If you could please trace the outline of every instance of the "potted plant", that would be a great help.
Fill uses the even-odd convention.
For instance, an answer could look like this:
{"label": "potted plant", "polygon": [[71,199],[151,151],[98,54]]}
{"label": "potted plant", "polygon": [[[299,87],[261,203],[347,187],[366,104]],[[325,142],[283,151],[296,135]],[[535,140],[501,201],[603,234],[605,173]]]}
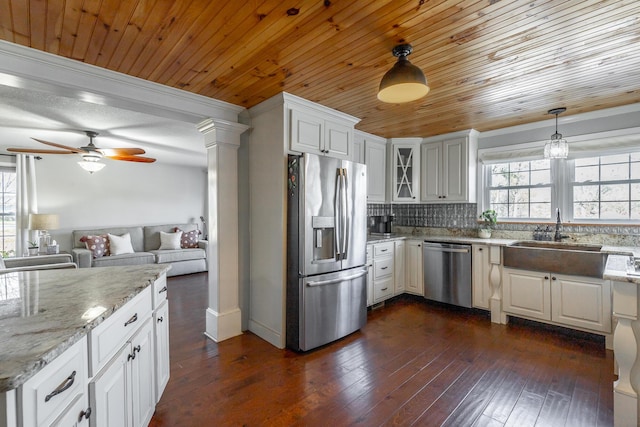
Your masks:
{"label": "potted plant", "polygon": [[30,256],[33,255],[37,255],[39,250],[38,243],[33,241],[28,241],[28,253]]}
{"label": "potted plant", "polygon": [[483,211],[479,217],[483,221],[479,228],[479,238],[491,238],[491,233],[497,222],[497,214],[495,210],[490,209]]}

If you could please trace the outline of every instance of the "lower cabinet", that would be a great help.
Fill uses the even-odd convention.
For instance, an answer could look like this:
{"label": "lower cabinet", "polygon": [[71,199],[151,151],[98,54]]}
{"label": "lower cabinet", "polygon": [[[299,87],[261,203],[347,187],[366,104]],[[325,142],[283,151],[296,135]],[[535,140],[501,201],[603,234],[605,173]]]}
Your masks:
{"label": "lower cabinet", "polygon": [[373,303],[381,302],[393,296],[394,292],[394,260],[395,246],[393,241],[389,242],[379,243],[373,245]]}
{"label": "lower cabinet", "polygon": [[405,240],[398,240],[394,242],[394,295],[398,295],[405,292],[405,249],[406,245]]}
{"label": "lower cabinet", "polygon": [[406,263],[406,292],[417,295],[424,296],[423,263],[422,244],[423,240],[407,240]]}
{"label": "lower cabinet", "polygon": [[472,281],[472,304],[474,308],[489,309],[491,293],[490,284],[490,270],[491,266],[490,257],[490,248],[488,245],[478,244],[474,244],[472,247],[472,266],[473,270]]}
{"label": "lower cabinet", "polygon": [[153,340],[154,334],[151,319],[147,319],[137,332],[122,348],[106,367],[102,369],[89,384],[89,390],[91,405],[95,412],[95,416],[93,426],[111,426],[134,427],[147,426],[150,421],[155,409],[155,386],[154,351]]}
{"label": "lower cabinet", "polygon": [[169,316],[168,301],[165,300],[155,312],[153,316],[154,326],[155,348],[155,389],[156,403],[159,401],[170,378],[169,339]]}
{"label": "lower cabinet", "polygon": [[529,318],[542,320],[565,326],[605,333],[611,333],[612,317],[611,294],[611,286],[610,281],[600,279],[541,272],[503,268],[503,311],[508,314],[520,315]]}

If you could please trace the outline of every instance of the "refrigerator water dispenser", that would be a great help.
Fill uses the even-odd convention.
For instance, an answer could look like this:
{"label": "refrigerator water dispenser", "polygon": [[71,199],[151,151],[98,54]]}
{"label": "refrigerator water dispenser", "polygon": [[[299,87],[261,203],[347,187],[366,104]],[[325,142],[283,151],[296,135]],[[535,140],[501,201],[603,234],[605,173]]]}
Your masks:
{"label": "refrigerator water dispenser", "polygon": [[335,221],[334,217],[314,216],[312,217],[313,239],[313,262],[320,262],[325,260],[330,261],[335,261]]}

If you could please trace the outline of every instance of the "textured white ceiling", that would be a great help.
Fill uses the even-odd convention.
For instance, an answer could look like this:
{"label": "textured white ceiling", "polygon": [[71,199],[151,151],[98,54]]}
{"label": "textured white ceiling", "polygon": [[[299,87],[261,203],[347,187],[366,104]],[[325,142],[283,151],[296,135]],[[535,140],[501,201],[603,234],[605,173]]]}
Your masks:
{"label": "textured white ceiling", "polygon": [[0,85],[0,153],[6,153],[6,147],[43,148],[52,148],[34,141],[31,137],[75,147],[85,146],[89,140],[83,131],[90,130],[100,133],[94,142],[99,148],[138,147],[147,151],[146,156],[156,158],[158,162],[201,167],[206,167],[206,151],[202,135],[197,130],[195,124],[113,107],[46,92]]}

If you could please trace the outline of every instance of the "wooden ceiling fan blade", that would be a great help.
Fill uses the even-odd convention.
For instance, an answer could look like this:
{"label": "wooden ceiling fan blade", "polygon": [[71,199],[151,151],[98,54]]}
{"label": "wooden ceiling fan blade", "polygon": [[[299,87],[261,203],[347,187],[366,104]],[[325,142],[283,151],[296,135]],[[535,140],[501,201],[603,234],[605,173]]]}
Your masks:
{"label": "wooden ceiling fan blade", "polygon": [[12,152],[20,153],[41,154],[76,154],[75,152],[69,151],[52,150],[42,149],[36,149],[14,148],[7,148],[7,151]]}
{"label": "wooden ceiling fan blade", "polygon": [[137,156],[131,155],[133,156],[123,155],[117,155],[115,156],[104,156],[107,158],[114,160],[128,161],[135,162],[148,163],[152,163],[156,161],[156,159],[147,157]]}
{"label": "wooden ceiling fan blade", "polygon": [[58,148],[68,150],[74,153],[78,153],[81,154],[85,152],[85,151],[80,149],[63,145],[51,142],[50,142],[35,138],[30,138],[38,142]]}
{"label": "wooden ceiling fan blade", "polygon": [[129,156],[136,155],[145,154],[145,150],[138,148],[100,148],[99,150],[103,155],[108,157],[111,156]]}

